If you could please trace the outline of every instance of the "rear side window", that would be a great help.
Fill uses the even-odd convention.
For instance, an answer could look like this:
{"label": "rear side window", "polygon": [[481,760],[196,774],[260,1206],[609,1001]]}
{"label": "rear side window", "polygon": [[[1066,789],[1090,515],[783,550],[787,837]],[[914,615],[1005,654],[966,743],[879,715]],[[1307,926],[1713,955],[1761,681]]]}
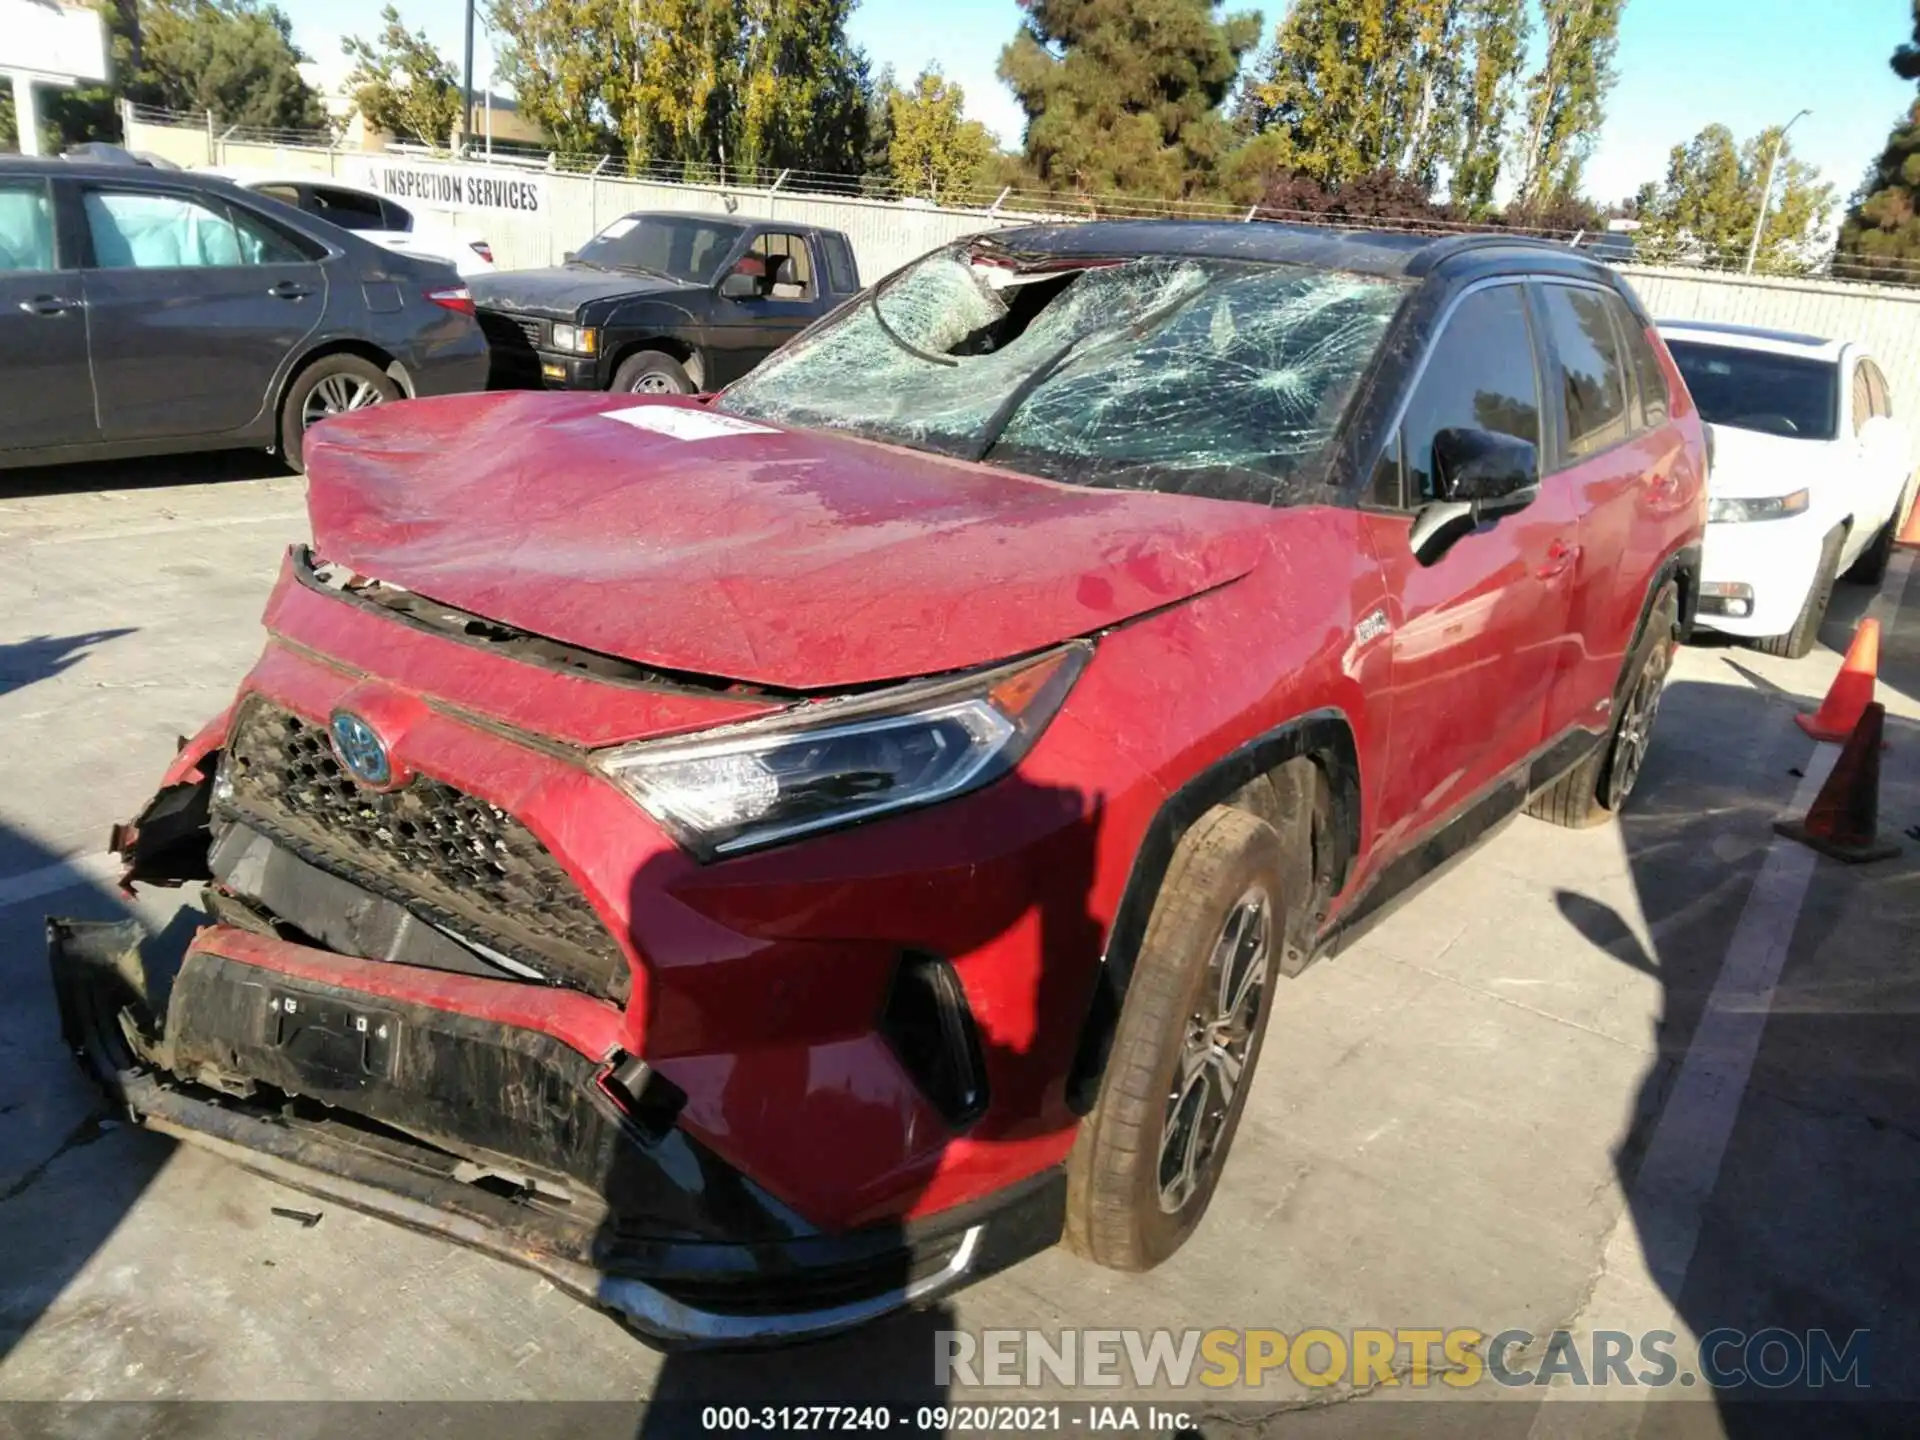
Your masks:
{"label": "rear side window", "polygon": [[338,188],[314,185],[308,187],[311,212],[344,229],[353,230],[381,230],[387,228],[381,201],[376,197]]}
{"label": "rear side window", "polygon": [[1603,290],[1562,285],[1543,285],[1538,288],[1544,320],[1556,357],[1559,395],[1565,411],[1567,455],[1574,459],[1597,453],[1629,437],[1626,369]]}
{"label": "rear side window", "polygon": [[46,184],[38,180],[0,182],[0,273],[48,272],[56,269],[54,231]]}
{"label": "rear side window", "polygon": [[848,245],[844,239],[836,235],[822,236],[822,241],[825,251],[829,281],[833,291],[840,294],[852,294],[859,288],[856,269]]}
{"label": "rear side window", "polygon": [[1434,438],[1441,429],[1467,427],[1492,431],[1540,444],[1540,419],[1538,379],[1522,291],[1518,285],[1502,285],[1469,294],[1459,302],[1433,346],[1402,421],[1408,504],[1417,505],[1436,498],[1432,459]]}
{"label": "rear side window", "polygon": [[1664,424],[1669,416],[1669,398],[1664,370],[1652,343],[1637,318],[1625,303],[1616,297],[1608,296],[1608,305],[1614,316],[1637,384],[1644,428],[1652,429]]}
{"label": "rear side window", "polygon": [[386,219],[385,229],[402,233],[410,233],[414,227],[414,216],[409,210],[389,199],[383,199],[381,203]]}
{"label": "rear side window", "polygon": [[299,194],[296,186],[288,185],[267,184],[252,186],[253,193],[264,196],[297,209],[299,205]]}

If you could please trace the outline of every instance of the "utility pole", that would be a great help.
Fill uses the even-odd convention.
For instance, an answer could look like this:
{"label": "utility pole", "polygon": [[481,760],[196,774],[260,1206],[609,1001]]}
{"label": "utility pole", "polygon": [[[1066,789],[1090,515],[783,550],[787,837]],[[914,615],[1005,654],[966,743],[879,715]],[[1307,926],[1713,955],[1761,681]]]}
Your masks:
{"label": "utility pole", "polygon": [[467,147],[467,140],[470,132],[473,107],[474,77],[475,13],[477,0],[466,0],[465,13],[463,91],[463,104],[457,133],[459,142],[457,148],[463,155]]}
{"label": "utility pole", "polygon": [[1771,153],[1757,218],[1745,266],[1745,273],[1749,274],[1753,272],[1768,210],[1778,160],[1785,143],[1787,133],[1798,120],[1812,114],[1811,109],[1801,109],[1779,132]]}

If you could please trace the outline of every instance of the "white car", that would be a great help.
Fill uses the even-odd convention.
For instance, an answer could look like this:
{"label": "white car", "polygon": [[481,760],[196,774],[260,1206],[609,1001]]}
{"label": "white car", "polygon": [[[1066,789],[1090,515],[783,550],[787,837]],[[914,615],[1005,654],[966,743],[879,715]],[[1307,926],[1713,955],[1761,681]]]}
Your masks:
{"label": "white car", "polygon": [[490,246],[484,238],[462,232],[429,211],[417,211],[373,191],[331,177],[296,171],[281,172],[233,168],[216,168],[211,171],[249,189],[351,231],[370,242],[414,257],[443,260],[464,276],[490,274],[496,269]]}
{"label": "white car", "polygon": [[1884,574],[1902,514],[1911,501],[1913,460],[1909,433],[1893,416],[1891,396],[1881,367],[1857,344],[1769,330],[1703,322],[1672,322],[1658,324],[1707,426],[1710,458],[1708,527],[1704,547],[1697,625],[1748,639],[1767,653],[1798,659],[1813,647],[1837,578],[1876,585]]}

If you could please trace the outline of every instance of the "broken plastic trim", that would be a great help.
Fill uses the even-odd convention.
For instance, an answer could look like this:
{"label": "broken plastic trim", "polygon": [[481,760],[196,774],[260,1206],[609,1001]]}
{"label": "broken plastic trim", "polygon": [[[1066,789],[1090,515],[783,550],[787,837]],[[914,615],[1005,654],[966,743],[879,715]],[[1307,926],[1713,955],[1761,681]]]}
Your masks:
{"label": "broken plastic trim", "polygon": [[392,619],[408,627],[561,673],[589,676],[601,682],[651,691],[738,700],[795,700],[805,693],[693,672],[666,670],[541,636],[434,600],[404,588],[357,574],[316,557],[308,546],[296,545],[290,552],[295,576],[306,588]]}

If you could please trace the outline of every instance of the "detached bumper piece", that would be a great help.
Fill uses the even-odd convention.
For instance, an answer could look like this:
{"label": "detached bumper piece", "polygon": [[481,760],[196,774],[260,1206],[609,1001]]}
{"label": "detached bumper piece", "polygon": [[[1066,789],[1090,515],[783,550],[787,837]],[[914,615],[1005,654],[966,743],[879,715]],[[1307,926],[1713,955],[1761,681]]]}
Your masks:
{"label": "detached bumper piece", "polygon": [[48,921],[49,957],[65,1041],[136,1121],[313,1195],[531,1267],[572,1295],[615,1312],[646,1339],[667,1348],[771,1345],[838,1333],[983,1277],[1049,1247],[1059,1237],[1065,1185],[1056,1172],[1000,1196],[990,1206],[840,1235],[825,1235],[673,1125],[673,1088],[630,1057],[599,1064],[541,1033],[291,976],[220,953],[225,927],[201,929],[179,959],[155,954],[135,922]]}

